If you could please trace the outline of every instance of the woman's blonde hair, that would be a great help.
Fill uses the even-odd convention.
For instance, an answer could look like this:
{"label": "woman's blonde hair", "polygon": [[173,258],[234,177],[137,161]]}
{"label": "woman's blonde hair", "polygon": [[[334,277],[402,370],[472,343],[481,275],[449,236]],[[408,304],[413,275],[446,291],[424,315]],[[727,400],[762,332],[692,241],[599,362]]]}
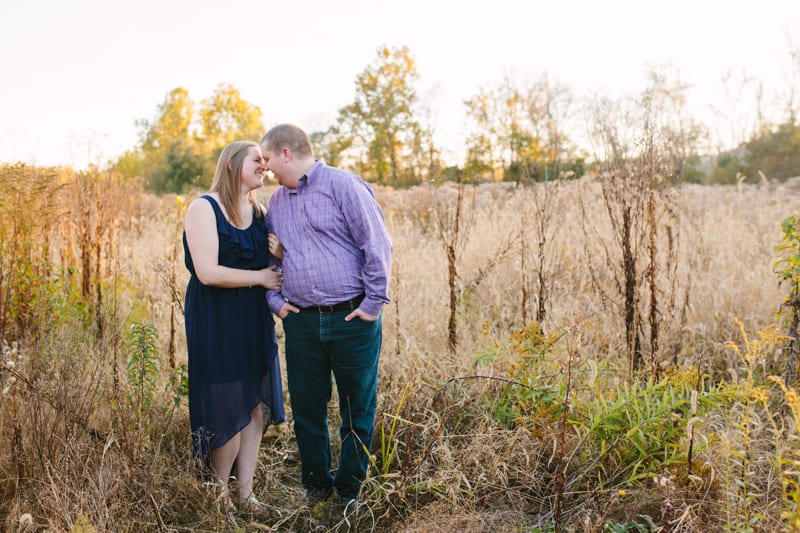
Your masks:
{"label": "woman's blonde hair", "polygon": [[[236,226],[241,227],[242,222],[239,210],[239,199],[241,195],[241,177],[243,165],[251,147],[259,148],[258,144],[252,141],[236,141],[225,146],[220,154],[217,164],[214,178],[210,190],[217,193],[223,207],[231,222]],[[254,191],[249,191],[248,200],[255,210],[257,217],[261,217],[262,213]]]}

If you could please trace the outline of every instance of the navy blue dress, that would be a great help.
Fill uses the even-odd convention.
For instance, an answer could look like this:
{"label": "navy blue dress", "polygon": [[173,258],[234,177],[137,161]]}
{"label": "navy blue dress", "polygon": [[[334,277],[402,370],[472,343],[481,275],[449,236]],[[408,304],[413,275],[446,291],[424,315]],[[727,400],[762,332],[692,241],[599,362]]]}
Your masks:
{"label": "navy blue dress", "polygon": [[[263,287],[221,288],[202,284],[197,278],[184,232],[183,239],[186,266],[191,274],[186,293],[184,307],[188,354],[189,406],[193,453],[196,458],[206,460],[210,451],[223,445],[250,423],[252,409],[261,401],[265,431],[271,423],[279,423],[285,420],[280,366],[273,318],[266,301],[266,291]],[[270,259],[265,218],[254,216],[252,224],[246,229],[236,228],[226,220],[217,202],[210,196],[202,195],[214,208],[219,243],[218,261],[220,265],[240,269],[260,270],[267,267]]]}

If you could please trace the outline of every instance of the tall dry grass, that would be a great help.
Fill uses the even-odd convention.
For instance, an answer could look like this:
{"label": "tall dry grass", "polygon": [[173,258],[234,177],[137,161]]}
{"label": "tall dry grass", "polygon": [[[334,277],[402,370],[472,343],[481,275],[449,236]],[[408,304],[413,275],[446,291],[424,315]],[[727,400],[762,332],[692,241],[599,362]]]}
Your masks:
{"label": "tall dry grass", "polygon": [[[67,273],[28,316],[36,335],[17,328],[4,339],[4,361],[0,418],[0,518],[7,530],[103,531],[124,530],[182,531],[251,530],[301,531],[453,531],[598,531],[652,523],[669,531],[719,530],[749,521],[754,532],[781,529],[790,502],[780,491],[787,474],[778,454],[794,435],[778,413],[776,388],[765,388],[766,376],[781,373],[780,349],[774,345],[752,361],[748,376],[741,357],[727,342],[742,340],[734,316],[752,333],[769,327],[784,296],[771,267],[782,219],[800,208],[800,184],[724,187],[687,186],[671,191],[680,240],[673,264],[678,282],[660,298],[675,300],[660,332],[662,382],[633,381],[628,371],[624,316],[610,292],[613,274],[599,260],[591,274],[586,258],[605,254],[583,228],[588,223],[600,236],[610,232],[599,185],[589,179],[561,184],[554,198],[557,230],[547,259],[549,291],[543,333],[531,325],[532,300],[535,290],[523,290],[523,283],[536,283],[538,271],[522,277],[519,264],[535,265],[533,231],[519,232],[530,221],[534,190],[498,184],[477,186],[458,260],[457,352],[450,354],[448,262],[435,221],[436,210],[458,193],[449,186],[377,191],[394,244],[393,302],[384,310],[384,342],[373,466],[362,493],[368,509],[355,523],[332,504],[308,508],[298,481],[298,459],[289,423],[269,429],[263,441],[256,491],[267,504],[259,513],[228,513],[214,507],[213,492],[191,467],[187,406],[175,381],[186,354],[179,312],[187,275],[175,246],[180,236],[181,213],[174,197],[154,197],[129,189],[123,198],[99,186],[94,196],[70,187],[44,192],[57,205],[91,205],[101,213],[114,212],[94,234],[93,255],[82,254],[80,237],[86,214],[75,206],[60,213],[62,228],[38,263]],[[152,323],[157,329],[158,366],[152,404],[138,404],[125,371],[132,352],[124,337],[132,324]],[[630,453],[638,430],[651,446],[680,451],[675,457],[645,449],[641,457]],[[631,425],[619,435],[610,428],[620,414]],[[86,195],[82,204],[65,203],[74,190]],[[91,294],[80,294],[87,278]]]}
{"label": "tall dry grass", "polygon": [[[698,363],[713,367],[725,359],[724,344],[735,333],[730,317],[737,316],[756,330],[772,322],[783,296],[770,267],[780,238],[780,221],[798,208],[798,192],[789,185],[771,188],[734,188],[688,186],[674,191],[680,215],[682,240],[678,268],[677,302],[681,307],[666,341],[665,351],[682,364]],[[401,287],[393,287],[407,307],[400,310],[405,330],[398,335],[408,343],[407,353],[422,349],[428,357],[420,358],[435,361],[442,348],[446,324],[440,311],[446,300],[446,259],[424,215],[432,207],[423,189],[404,192],[385,192],[385,200],[398,268],[404,273]],[[569,183],[560,190],[556,264],[547,322],[554,326],[577,320],[592,321],[590,348],[600,358],[617,357],[623,341],[619,313],[610,301],[604,301],[593,289],[585,259],[586,255],[601,256],[596,243],[585,241],[577,208],[578,197],[583,198],[591,222],[600,233],[609,231],[598,186],[589,181]],[[470,355],[480,351],[488,339],[502,338],[521,325],[519,261],[513,255],[494,270],[462,305],[462,361],[468,364]],[[475,276],[499,243],[517,231],[531,200],[530,190],[486,186],[478,192],[474,227],[464,251],[460,267],[464,285]],[[392,308],[387,308],[387,339],[394,339],[398,334],[390,329]]]}

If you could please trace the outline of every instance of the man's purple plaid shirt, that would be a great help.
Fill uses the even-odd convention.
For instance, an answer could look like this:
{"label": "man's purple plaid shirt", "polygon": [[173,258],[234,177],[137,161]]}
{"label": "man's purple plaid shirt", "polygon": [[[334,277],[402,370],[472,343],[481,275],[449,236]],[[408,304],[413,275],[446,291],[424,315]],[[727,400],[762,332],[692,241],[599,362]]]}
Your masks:
{"label": "man's purple plaid shirt", "polygon": [[343,170],[326,165],[319,159],[299,181],[297,189],[279,187],[270,199],[268,213],[269,231],[276,233],[284,248],[284,256],[282,264],[283,284],[281,291],[270,290],[267,297],[270,309],[277,314],[286,301],[302,308],[323,305],[331,305],[354,298],[365,292],[366,297],[359,307],[370,315],[379,315],[383,305],[389,302],[388,285],[391,272],[391,242],[385,227],[384,217],[370,186],[357,176]]}

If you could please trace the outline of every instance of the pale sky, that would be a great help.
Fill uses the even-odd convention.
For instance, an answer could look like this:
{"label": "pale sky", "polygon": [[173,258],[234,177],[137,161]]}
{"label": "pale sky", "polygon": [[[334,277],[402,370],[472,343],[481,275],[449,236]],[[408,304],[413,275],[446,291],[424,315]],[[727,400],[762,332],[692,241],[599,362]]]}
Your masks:
{"label": "pale sky", "polygon": [[[232,83],[247,101],[262,108],[265,126],[291,121],[310,131],[329,127],[340,108],[353,101],[355,77],[375,61],[379,46],[408,47],[419,68],[418,96],[432,109],[436,139],[452,160],[460,157],[465,119],[463,101],[509,76],[532,80],[547,72],[549,79],[569,86],[579,98],[596,93],[613,95],[634,94],[644,88],[648,65],[672,64],[693,88],[692,105],[700,112],[723,102],[722,76],[727,71],[761,80],[767,97],[786,91],[790,69],[789,49],[800,49],[800,0],[723,1],[571,0],[450,0],[259,0],[141,0],[122,2],[111,0],[0,0],[0,162],[21,161],[34,164],[84,166],[88,162],[105,162],[136,146],[139,130],[136,119],[153,119],[168,92],[181,85],[198,104],[221,83]],[[754,101],[742,98],[741,106],[753,107]]]}

